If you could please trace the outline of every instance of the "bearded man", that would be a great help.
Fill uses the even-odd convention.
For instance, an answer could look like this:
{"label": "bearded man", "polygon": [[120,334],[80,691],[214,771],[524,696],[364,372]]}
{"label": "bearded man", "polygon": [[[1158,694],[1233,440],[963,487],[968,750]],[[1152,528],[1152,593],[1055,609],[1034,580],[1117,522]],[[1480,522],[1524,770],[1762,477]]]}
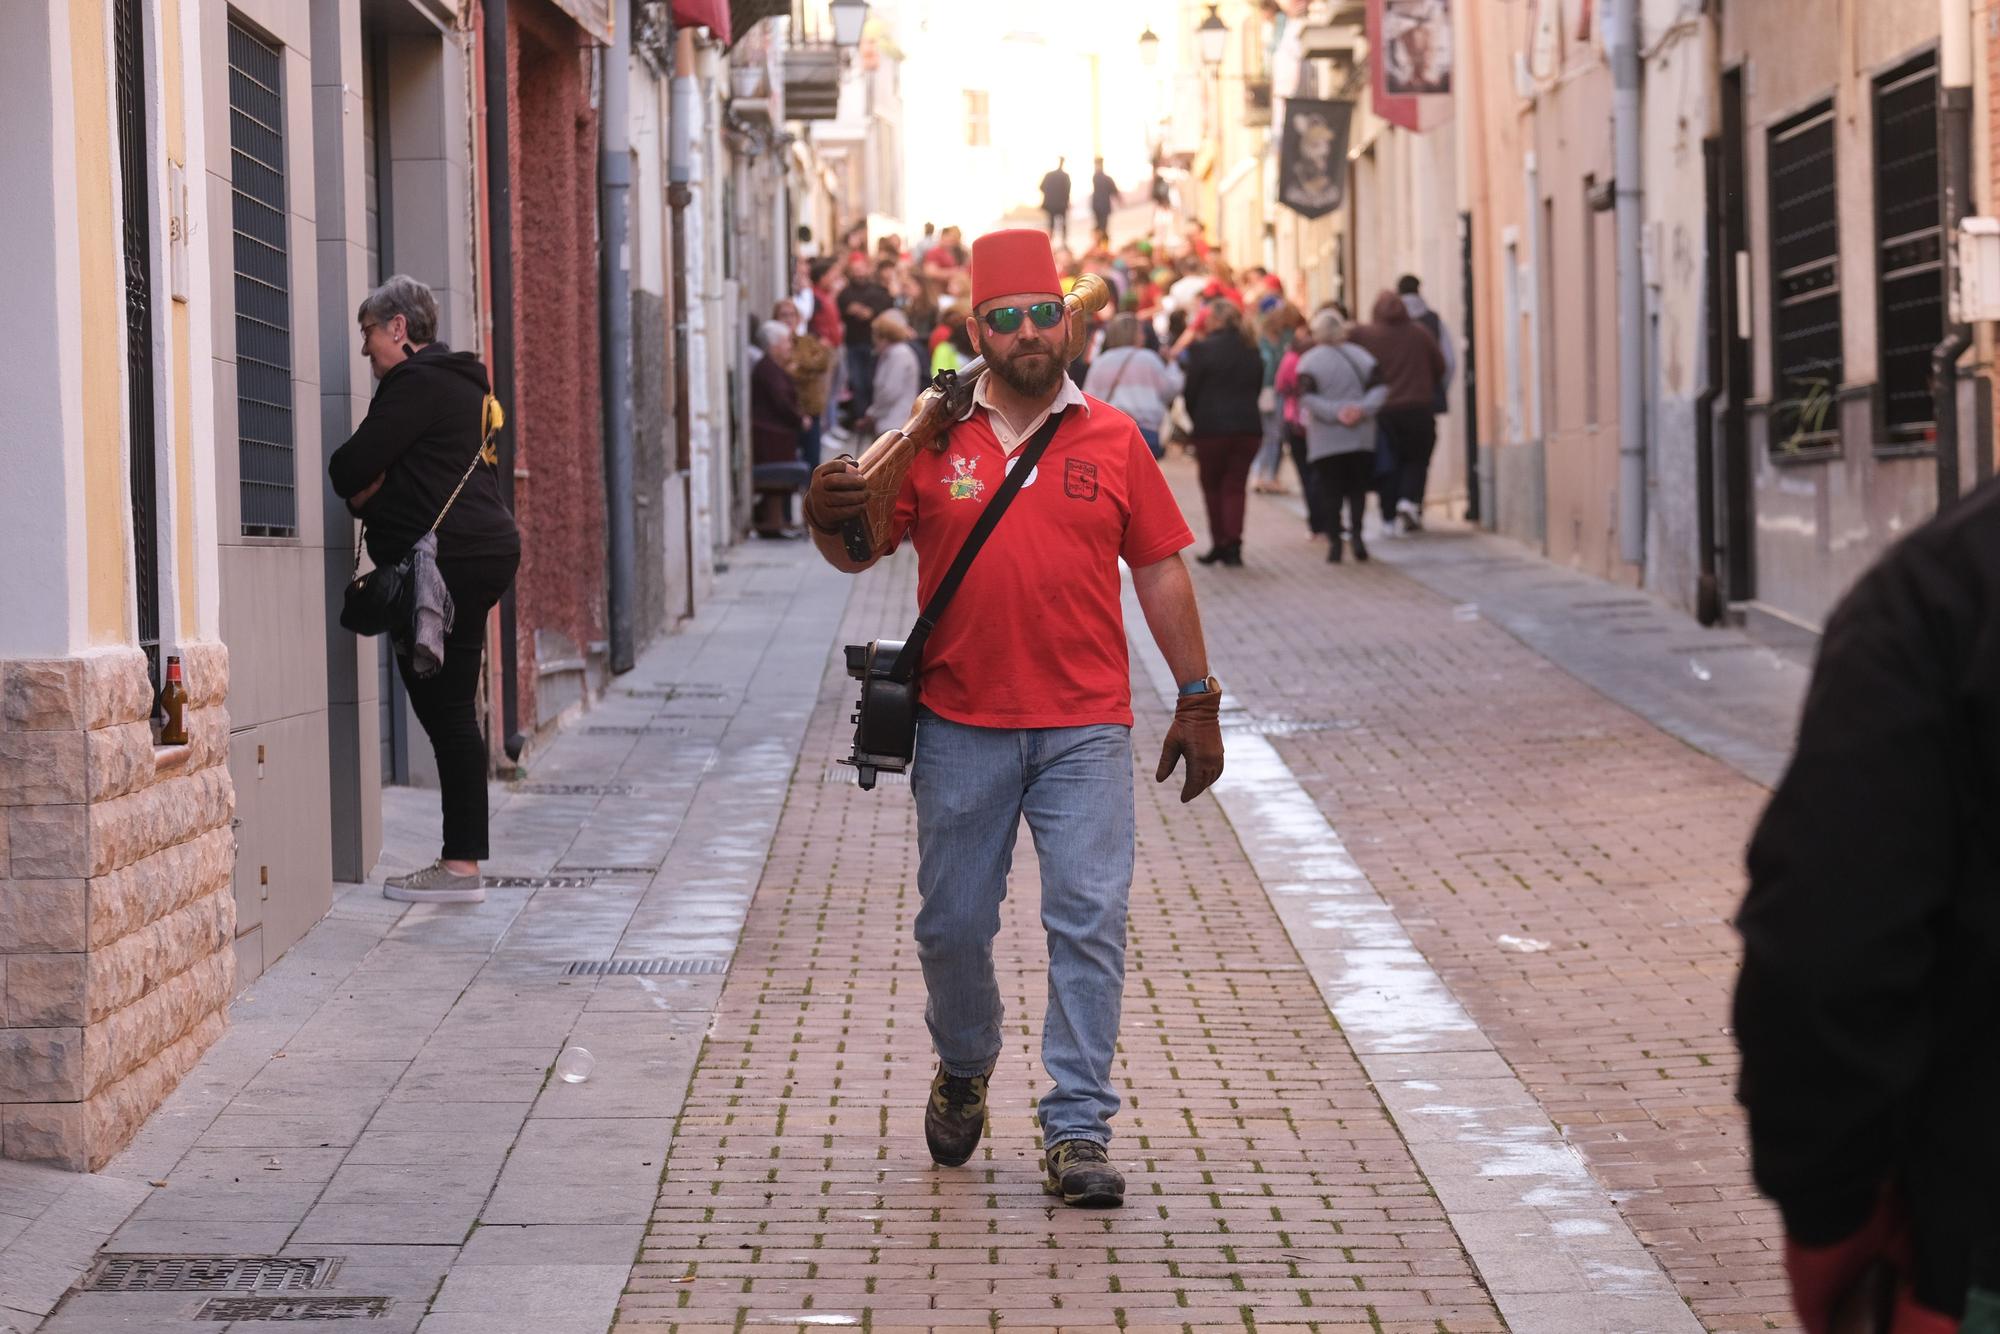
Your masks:
{"label": "bearded man", "polygon": [[918,677],[921,704],[911,783],[918,819],[920,904],[915,932],[928,995],[926,1017],[938,1060],[924,1117],[928,1147],[937,1164],[956,1167],[972,1157],[985,1130],[988,1081],[1002,1048],[1003,1009],[992,954],[1020,819],[1026,815],[1042,871],[1041,917],[1050,951],[1041,1059],[1054,1085],[1039,1102],[1045,1190],[1076,1206],[1121,1205],[1125,1182],[1106,1154],[1120,1098],[1110,1079],[1122,1000],[1127,909],[1135,852],[1131,698],[1118,562],[1126,562],[1151,633],[1182,687],[1156,776],[1163,783],[1186,757],[1182,802],[1191,801],[1222,773],[1218,683],[1209,673],[1192,581],[1180,554],[1194,539],[1135,423],[1122,412],[1083,395],[1066,373],[1071,324],[1047,235],[1015,229],[978,238],[972,249],[973,314],[966,327],[990,367],[942,453],[920,452],[903,482],[887,547],[864,564],[848,558],[839,536],[842,523],[865,512],[867,486],[851,461],[837,459],[816,470],[804,509],[819,552],[837,568],[858,573],[909,537],[917,551],[920,605],[928,599],[1021,450],[1058,413],[1055,436],[980,552],[928,642]]}

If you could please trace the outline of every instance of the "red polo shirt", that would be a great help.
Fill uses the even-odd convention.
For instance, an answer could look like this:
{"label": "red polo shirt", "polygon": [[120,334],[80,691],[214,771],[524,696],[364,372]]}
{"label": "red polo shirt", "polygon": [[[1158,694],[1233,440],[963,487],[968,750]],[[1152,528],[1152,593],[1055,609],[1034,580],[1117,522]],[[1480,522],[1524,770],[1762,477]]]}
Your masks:
{"label": "red polo shirt", "polygon": [[[1033,728],[1132,723],[1127,645],[1122,615],[1119,559],[1137,569],[1174,555],[1195,540],[1148,448],[1130,417],[1093,398],[1088,409],[1072,406],[1035,471],[996,526],[927,644],[920,674],[920,702],[951,722],[994,728]],[[982,409],[977,409],[953,429],[943,453],[920,451],[902,486],[891,531],[891,550],[908,534],[918,551],[919,608],[934,591],[1005,474],[1008,458]]]}

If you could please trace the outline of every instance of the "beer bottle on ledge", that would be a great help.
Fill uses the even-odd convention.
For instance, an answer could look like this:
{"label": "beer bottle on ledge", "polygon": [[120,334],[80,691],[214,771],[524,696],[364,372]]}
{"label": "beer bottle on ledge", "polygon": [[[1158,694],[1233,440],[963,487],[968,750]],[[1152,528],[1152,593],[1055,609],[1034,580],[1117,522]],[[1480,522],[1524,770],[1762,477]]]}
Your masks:
{"label": "beer bottle on ledge", "polygon": [[179,656],[169,656],[167,660],[166,680],[161,693],[160,702],[164,718],[160,733],[160,744],[168,746],[189,744],[185,716],[188,697],[183,684],[181,662]]}

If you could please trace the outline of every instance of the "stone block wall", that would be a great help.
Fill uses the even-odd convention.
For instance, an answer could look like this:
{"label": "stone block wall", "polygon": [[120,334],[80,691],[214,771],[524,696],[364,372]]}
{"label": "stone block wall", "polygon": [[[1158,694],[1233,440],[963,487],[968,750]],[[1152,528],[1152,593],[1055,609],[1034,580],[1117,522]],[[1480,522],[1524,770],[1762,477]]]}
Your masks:
{"label": "stone block wall", "polygon": [[233,791],[228,771],[227,649],[219,643],[180,646],[189,701],[187,746],[156,747],[148,718],[153,698],[142,653],[124,648],[65,659],[0,661],[0,1156],[96,1170],[123,1146],[222,1030],[234,980]]}

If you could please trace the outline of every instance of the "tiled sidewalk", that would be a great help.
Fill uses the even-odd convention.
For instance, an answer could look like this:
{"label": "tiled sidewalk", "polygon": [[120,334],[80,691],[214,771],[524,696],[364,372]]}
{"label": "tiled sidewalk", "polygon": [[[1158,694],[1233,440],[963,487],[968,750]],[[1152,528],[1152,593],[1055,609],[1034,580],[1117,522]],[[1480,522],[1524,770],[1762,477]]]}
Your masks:
{"label": "tiled sidewalk", "polygon": [[[801,550],[744,551],[698,620],[652,647],[597,707],[536,759],[530,783],[495,788],[493,877],[512,877],[477,907],[391,904],[375,885],[348,887],[327,918],[233,1004],[230,1030],[104,1175],[77,1208],[53,1201],[0,1252],[0,1309],[20,1293],[26,1325],[50,1308],[103,1244],[107,1258],[130,1254],[319,1258],[339,1263],[331,1281],[287,1298],[377,1304],[379,1315],[319,1320],[229,1305],[233,1293],[73,1291],[42,1327],[51,1334],[191,1334],[228,1328],[364,1329],[389,1334],[601,1334],[611,1322],[654,1201],[674,1118],[782,804],[847,586]],[[385,870],[427,862],[436,842],[436,793],[390,793]],[[570,963],[638,958],[674,964],[675,972],[634,976],[571,975]],[[570,1043],[588,1048],[597,1062],[587,1083],[551,1079],[556,1055]],[[0,1191],[33,1204],[15,1176],[0,1171]]]}
{"label": "tiled sidewalk", "polygon": [[[1421,1173],[1336,1027],[1215,802],[1179,805],[1175,788],[1152,784],[1160,710],[1143,706],[1138,748],[1140,836],[1118,1080],[1126,1100],[1112,1152],[1131,1182],[1127,1206],[1115,1212],[1068,1211],[1041,1193],[1033,1105],[1043,1086],[1038,1057],[1045,968],[1031,843],[1023,839],[996,954],[1011,1035],[993,1083],[993,1134],[965,1169],[936,1169],[925,1151],[920,1118],[931,1066],[914,944],[914,825],[906,784],[859,793],[832,763],[847,741],[851,685],[830,665],[790,800],[679,1124],[653,1221],[617,1328],[687,1331],[779,1327],[1233,1330],[1466,1331],[1504,1328]],[[850,640],[894,633],[910,618],[912,565],[904,558],[860,580],[845,625]]]}
{"label": "tiled sidewalk", "polygon": [[[1741,1115],[1733,1100],[1736,1058],[1727,1018],[1739,947],[1728,922],[1742,893],[1741,847],[1768,794],[1733,768],[1685,745],[1550,663],[1510,634],[1378,562],[1329,566],[1284,503],[1253,502],[1243,569],[1198,574],[1216,672],[1264,715],[1306,724],[1271,739],[1425,955],[1590,1166],[1710,1330],[1794,1329],[1782,1275],[1778,1216],[1749,1184]],[[1186,512],[1201,514],[1187,469],[1171,471]],[[1580,617],[1570,636],[1606,633]],[[1734,696],[1718,688],[1715,708],[1730,708]],[[1690,620],[1679,643],[1701,641]],[[1419,535],[1411,547],[1453,539]],[[1772,708],[1760,694],[1743,707]]]}

